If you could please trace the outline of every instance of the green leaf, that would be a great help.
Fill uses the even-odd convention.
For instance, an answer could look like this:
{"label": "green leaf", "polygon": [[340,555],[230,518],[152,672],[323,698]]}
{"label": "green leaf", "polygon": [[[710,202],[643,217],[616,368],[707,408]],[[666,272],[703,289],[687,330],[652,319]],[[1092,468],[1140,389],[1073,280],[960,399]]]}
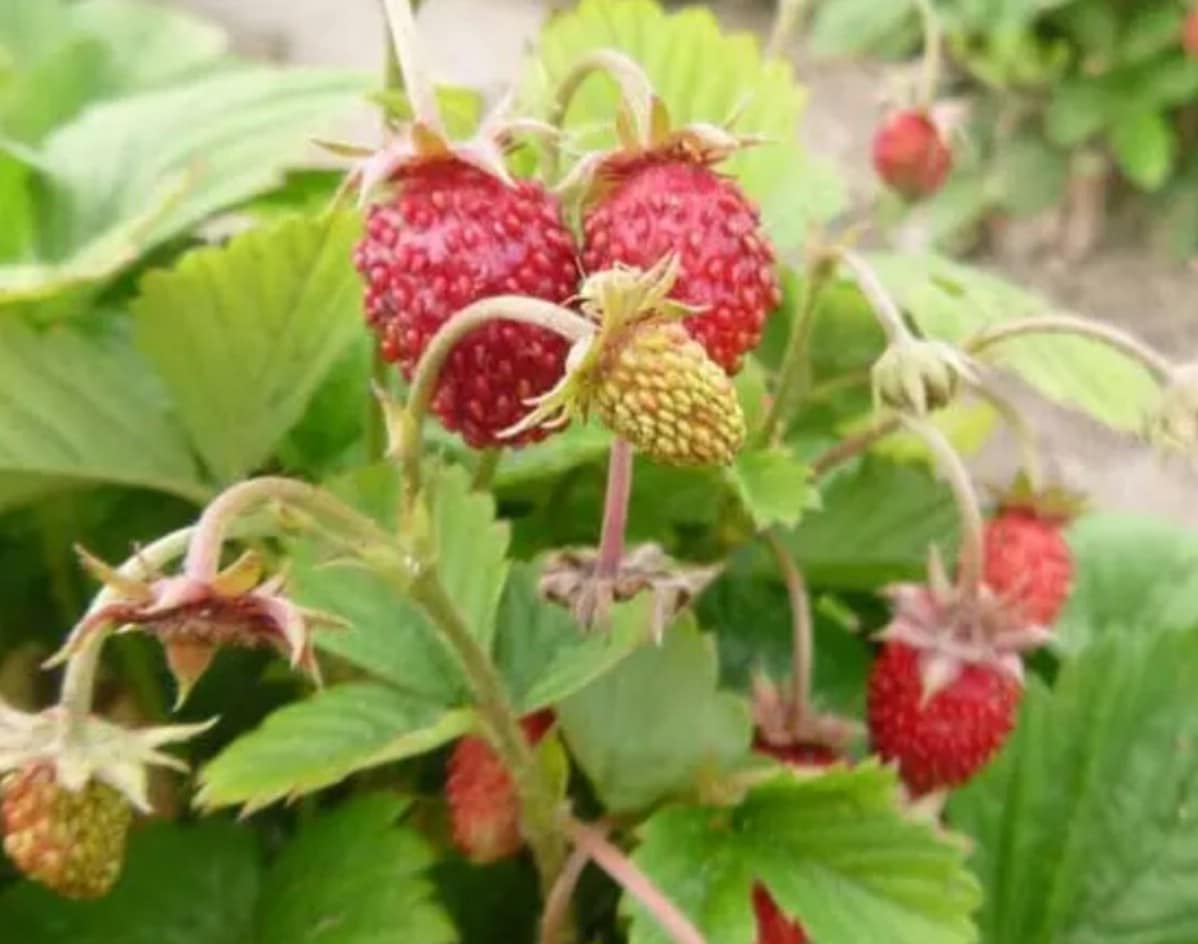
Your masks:
{"label": "green leaf", "polygon": [[813,16],[808,39],[809,48],[814,55],[826,57],[841,57],[868,54],[904,54],[914,47],[918,39],[917,8],[909,2],[897,2],[880,5],[872,0],[835,0],[817,5]]}
{"label": "green leaf", "polygon": [[449,944],[457,935],[442,908],[433,901],[434,889],[425,872],[434,863],[430,847],[413,829],[396,826],[396,820],[404,813],[407,802],[391,793],[361,795],[303,827],[296,839],[286,846],[264,880],[255,944]]}
{"label": "green leaf", "polygon": [[253,911],[259,888],[259,855],[252,832],[229,823],[207,823],[185,828],[158,822],[132,832],[123,875],[109,896],[94,902],[69,902],[28,881],[10,887],[0,897],[0,919],[6,940],[26,944],[180,944],[232,944],[248,940],[253,928]]}
{"label": "green leaf", "polygon": [[39,158],[48,194],[43,212],[47,258],[38,266],[0,266],[0,302],[39,299],[106,277],[132,262],[140,254],[216,212],[277,184],[285,167],[295,162],[303,143],[350,103],[366,83],[355,75],[336,72],[243,68],[226,70],[194,82],[96,105],[46,139]]}
{"label": "green leaf", "polygon": [[1045,124],[1047,135],[1052,142],[1062,147],[1074,147],[1099,132],[1113,113],[1115,105],[1107,88],[1101,81],[1087,77],[1077,77],[1062,82],[1054,91],[1045,115]]}
{"label": "green leaf", "polygon": [[299,796],[333,784],[357,771],[424,753],[467,732],[474,716],[466,709],[447,710],[441,705],[375,683],[349,683],[325,689],[306,699],[272,713],[260,727],[238,738],[203,769],[197,803],[209,809],[244,803],[247,813],[282,799]]}
{"label": "green leaf", "polygon": [[1130,180],[1145,190],[1156,190],[1165,182],[1172,168],[1177,148],[1175,133],[1166,116],[1155,111],[1138,111],[1121,116],[1109,129],[1109,140],[1117,165]]}
{"label": "green leaf", "polygon": [[547,479],[555,479],[580,466],[591,464],[607,454],[612,442],[611,434],[599,425],[574,423],[569,428],[532,448],[512,450],[504,454],[494,479],[496,489],[514,489],[542,483]]}
{"label": "green leaf", "polygon": [[728,478],[741,501],[758,529],[766,529],[776,524],[794,527],[806,511],[819,506],[819,494],[811,481],[809,466],[783,447],[741,451],[727,471]]}
{"label": "green leaf", "polygon": [[[743,106],[736,124],[737,132],[762,134],[770,143],[744,151],[721,164],[762,207],[766,227],[781,248],[798,246],[813,219],[826,219],[844,207],[844,188],[831,166],[807,159],[793,141],[804,98],[786,62],[764,58],[749,34],[724,35],[712,13],[699,7],[666,14],[653,0],[584,0],[574,11],[552,18],[542,36],[538,60],[528,71],[525,83],[532,98],[547,110],[556,86],[583,55],[604,48],[618,48],[637,60],[645,69],[677,126],[692,122],[725,123]],[[579,133],[605,128],[606,135],[588,134],[585,146],[610,146],[617,98],[613,84],[593,78],[581,88],[568,115],[567,128]]]}
{"label": "green leaf", "polygon": [[15,318],[0,318],[0,457],[0,508],[39,493],[74,485],[101,482],[154,489],[202,502],[209,494],[155,378],[128,345],[118,337],[89,337],[67,325],[39,334]]}
{"label": "green leaf", "polygon": [[349,258],[359,225],[356,215],[345,214],[323,218],[297,218],[247,232],[223,247],[193,250],[168,272],[151,272],[142,282],[140,296],[133,305],[139,346],[165,379],[197,448],[214,474],[223,482],[233,482],[264,463],[284,435],[300,418],[311,396],[334,362],[361,331],[360,288]]}
{"label": "green leaf", "polygon": [[1198,631],[1146,634],[1131,631],[1106,637],[1063,666],[1052,692],[1032,678],[1015,732],[998,759],[950,801],[950,820],[975,838],[974,864],[986,891],[981,923],[986,944],[1025,944],[1029,942],[1102,942],[1106,944],[1186,944],[1198,939],[1198,918],[1187,890],[1197,875],[1193,851],[1198,845],[1198,820],[1188,813],[1198,801]]}
{"label": "green leaf", "polygon": [[[1149,410],[1153,408],[1159,395],[1158,387],[1143,367],[1097,341],[1072,335],[1039,336],[1007,340],[987,350],[986,360],[1012,370],[1043,395],[1066,406],[1081,409],[1118,430],[1139,431]],[[927,335],[958,343],[983,330],[1008,320],[1048,313],[1049,303],[997,277],[935,255],[872,254],[871,260],[884,284]]]}
{"label": "green leaf", "polygon": [[614,813],[643,809],[665,798],[694,789],[700,777],[727,769],[747,758],[751,732],[747,704],[733,695],[716,691],[717,669],[714,640],[699,633],[692,620],[682,619],[669,629],[661,646],[640,649],[611,672],[559,704],[557,714],[571,752],[590,779],[605,807]]}
{"label": "green leaf", "polygon": [[1068,537],[1074,560],[1074,577],[1071,595],[1055,626],[1055,642],[1065,651],[1076,652],[1115,633],[1153,634],[1198,626],[1198,534],[1168,522],[1107,511],[1083,517],[1069,529]]}
{"label": "green leaf", "polygon": [[[977,883],[967,871],[957,842],[905,814],[898,806],[894,773],[872,764],[801,780],[787,773],[754,790],[735,808],[673,807],[658,812],[643,827],[644,842],[633,857],[666,894],[697,922],[711,944],[740,944],[753,940],[755,925],[750,895],[755,881],[762,881],[784,912],[799,918],[811,940],[826,944],[858,944],[883,940],[892,944],[967,944],[978,939],[969,915],[978,904]],[[632,904],[632,944],[663,944],[670,940],[640,904]]]}
{"label": "green leaf", "polygon": [[809,580],[817,586],[869,590],[886,581],[917,577],[924,572],[929,547],[936,544],[945,555],[951,555],[956,542],[956,514],[949,492],[921,466],[896,464],[870,457],[851,472],[835,478],[821,493],[822,509],[808,514],[798,529],[782,536]]}

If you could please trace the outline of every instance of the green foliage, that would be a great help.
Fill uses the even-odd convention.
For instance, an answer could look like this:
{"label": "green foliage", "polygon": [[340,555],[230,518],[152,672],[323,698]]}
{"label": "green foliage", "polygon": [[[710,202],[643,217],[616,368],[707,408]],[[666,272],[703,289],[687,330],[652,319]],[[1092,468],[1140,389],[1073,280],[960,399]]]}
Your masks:
{"label": "green foliage", "polygon": [[728,473],[729,480],[757,529],[765,529],[775,524],[794,527],[806,511],[819,506],[819,495],[810,482],[809,468],[785,449],[743,450],[737,455]]}
{"label": "green foliage", "polygon": [[1106,636],[1064,666],[1052,691],[1033,679],[1027,691],[1016,731],[997,761],[950,802],[951,821],[976,839],[974,864],[986,890],[980,926],[987,944],[1039,941],[1095,941],[1134,944],[1183,944],[1198,936],[1198,921],[1186,895],[1176,891],[1193,880],[1196,825],[1188,811],[1198,798],[1198,633],[1193,628],[1171,633],[1142,632],[1143,626],[1127,625],[1128,632]]}
{"label": "green foliage", "polygon": [[188,252],[170,272],[151,272],[145,279],[133,307],[138,345],[165,380],[196,447],[216,479],[232,483],[261,464],[302,414],[307,402],[335,360],[360,331],[360,288],[349,259],[360,223],[353,215],[345,214],[324,219],[298,218],[247,232],[224,247]]}
{"label": "green foliage", "polygon": [[[698,924],[712,944],[732,944],[754,939],[750,889],[760,880],[785,912],[799,918],[811,939],[826,944],[857,944],[862,941],[888,941],[897,944],[963,944],[977,940],[970,916],[978,903],[977,883],[965,868],[959,841],[907,816],[898,808],[894,773],[871,764],[849,770],[837,770],[806,780],[786,773],[751,791],[741,803],[731,809],[671,807],[658,812],[643,826],[644,842],[635,856],[638,863]],[[669,940],[642,908],[633,904],[632,944],[656,944]]]}
{"label": "green foliage", "polygon": [[692,621],[683,619],[669,629],[661,646],[641,648],[616,669],[558,705],[558,714],[569,748],[607,808],[615,812],[641,810],[661,800],[694,790],[702,777],[715,776],[745,761],[751,736],[748,712],[743,700],[716,690],[718,669],[713,639],[700,633]]}
{"label": "green foliage", "polygon": [[408,804],[389,793],[361,795],[304,827],[278,858],[264,879],[257,926],[257,944],[291,944],[300,940],[314,944],[448,944],[458,937],[441,908],[432,900],[433,886],[424,873],[434,862],[434,853],[427,843],[410,829],[396,828],[395,823]]}

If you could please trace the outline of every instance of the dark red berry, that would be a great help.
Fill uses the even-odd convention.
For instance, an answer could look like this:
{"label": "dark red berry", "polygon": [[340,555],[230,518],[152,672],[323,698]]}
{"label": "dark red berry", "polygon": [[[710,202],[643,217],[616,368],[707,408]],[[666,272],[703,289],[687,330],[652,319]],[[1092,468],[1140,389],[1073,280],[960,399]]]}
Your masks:
{"label": "dark red berry", "polygon": [[[395,173],[393,195],[369,209],[365,234],[355,249],[354,264],[365,280],[365,316],[377,335],[384,358],[398,363],[409,380],[431,338],[446,320],[464,306],[490,296],[517,293],[562,304],[577,291],[578,265],[572,237],[562,221],[558,201],[537,182],[522,181],[510,187],[495,177],[453,158],[413,163]],[[481,327],[459,343],[446,360],[432,406],[448,430],[458,431],[473,448],[519,444],[542,439],[548,432],[532,427],[511,441],[496,435],[522,418],[529,410],[523,401],[549,390],[563,375],[567,343],[558,334],[533,326],[499,320]]]}
{"label": "dark red berry", "polygon": [[952,152],[943,133],[925,112],[916,110],[904,110],[891,115],[876,132],[873,144],[873,163],[880,178],[892,189],[907,199],[913,200],[930,195],[942,186],[953,164]]}
{"label": "dark red berry", "polygon": [[754,884],[752,898],[757,925],[756,944],[806,944],[808,939],[801,924],[788,918],[778,907],[765,887],[759,882]]}

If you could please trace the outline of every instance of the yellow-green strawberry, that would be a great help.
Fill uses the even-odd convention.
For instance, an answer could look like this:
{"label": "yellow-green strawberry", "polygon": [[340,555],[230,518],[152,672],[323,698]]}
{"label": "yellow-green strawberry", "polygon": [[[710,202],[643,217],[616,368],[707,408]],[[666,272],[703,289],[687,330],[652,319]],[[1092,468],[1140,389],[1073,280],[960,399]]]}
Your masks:
{"label": "yellow-green strawberry", "polygon": [[5,852],[22,873],[68,899],[92,899],[104,896],[112,887],[121,871],[132,808],[119,791],[94,779],[75,792],[58,784],[52,763],[32,762],[9,774],[0,785],[0,821],[3,825]]}
{"label": "yellow-green strawberry", "polygon": [[653,320],[632,324],[614,337],[601,355],[594,404],[602,422],[640,451],[659,462],[675,465],[709,465],[729,463],[745,438],[745,420],[730,379],[679,321]]}

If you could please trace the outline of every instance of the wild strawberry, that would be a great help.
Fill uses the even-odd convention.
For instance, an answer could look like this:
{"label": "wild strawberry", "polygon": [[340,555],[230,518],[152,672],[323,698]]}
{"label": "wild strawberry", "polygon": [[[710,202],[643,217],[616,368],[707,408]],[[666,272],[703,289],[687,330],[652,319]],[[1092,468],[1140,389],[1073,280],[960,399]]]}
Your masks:
{"label": "wild strawberry", "polygon": [[901,642],[887,642],[875,662],[869,678],[868,699],[869,725],[874,748],[886,761],[897,761],[903,781],[917,795],[963,783],[981,769],[1004,743],[1012,727],[1022,688],[1012,676],[985,664],[966,664],[951,682],[929,697],[926,693],[920,666],[920,651]]}
{"label": "wild strawberry", "polygon": [[[560,303],[572,296],[577,286],[577,262],[572,238],[562,221],[558,200],[535,181],[510,182],[451,156],[400,164],[391,172],[392,195],[369,209],[365,234],[355,250],[354,263],[364,279],[366,318],[377,333],[383,357],[398,364],[409,380],[432,336],[460,308],[491,295],[520,294]],[[496,433],[516,423],[525,411],[523,402],[550,389],[563,374],[567,345],[559,335],[539,327],[498,320],[477,329],[454,348],[442,370],[432,407],[448,430],[458,431],[473,448],[524,443],[545,438],[547,430],[532,428],[514,439],[500,440]]]}
{"label": "wild strawberry", "polygon": [[759,882],[753,885],[752,899],[757,925],[756,944],[806,944],[808,938],[801,924],[788,918],[779,908],[766,888]]}
{"label": "wild strawberry", "polygon": [[0,786],[0,821],[4,827],[4,851],[25,875],[67,898],[86,899],[102,897],[112,888],[122,868],[127,832],[133,815],[130,805],[116,789],[92,779],[78,791],[69,790],[57,783],[53,764],[33,762],[8,775]]}
{"label": "wild strawberry", "polygon": [[1003,509],[986,523],[984,578],[993,591],[1016,602],[1028,620],[1048,627],[1054,622],[1069,594],[1073,571],[1071,551],[1062,533],[1063,519],[1042,517],[1030,508],[1011,507]]}
{"label": "wild strawberry", "polygon": [[945,135],[929,115],[922,110],[901,110],[888,117],[877,131],[873,143],[873,161],[876,172],[890,188],[908,200],[914,200],[931,195],[942,186],[953,164],[953,155]]}
{"label": "wild strawberry", "polygon": [[1182,38],[1183,49],[1187,55],[1192,58],[1198,57],[1198,7],[1193,7],[1187,14],[1183,23]]}
{"label": "wild strawberry", "polygon": [[[479,736],[469,735],[458,740],[449,761],[446,789],[450,812],[454,842],[466,857],[477,864],[489,864],[514,855],[524,846],[520,825],[520,806],[513,782],[501,760],[489,743]],[[550,710],[542,710],[524,718],[521,724],[528,742],[535,745],[553,725],[554,717]]]}

